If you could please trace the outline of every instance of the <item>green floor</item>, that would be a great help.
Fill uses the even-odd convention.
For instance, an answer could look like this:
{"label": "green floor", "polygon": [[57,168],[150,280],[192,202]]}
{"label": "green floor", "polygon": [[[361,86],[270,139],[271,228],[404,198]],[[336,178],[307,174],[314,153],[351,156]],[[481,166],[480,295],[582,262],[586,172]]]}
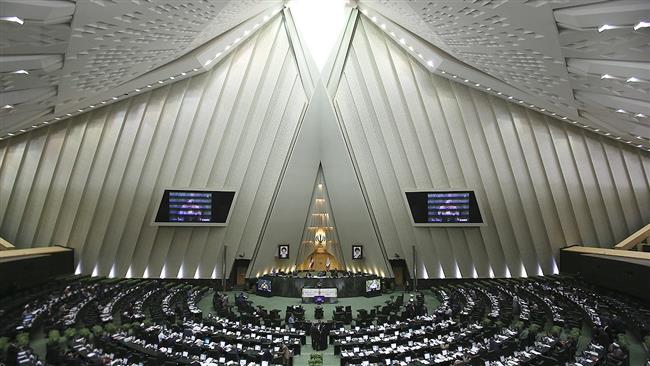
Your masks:
{"label": "green floor", "polygon": [[[376,305],[381,305],[392,296],[399,296],[402,292],[370,298],[360,297],[340,299],[339,304],[323,304],[325,320],[331,320],[336,305],[352,306],[353,317],[357,315],[356,309],[371,309]],[[301,304],[300,299],[280,297],[263,297],[252,294],[247,294],[250,301],[257,305],[263,306],[267,309],[281,309],[281,317],[284,318],[286,306]],[[646,361],[646,355],[642,346],[632,335],[628,334],[630,342],[630,365],[644,365]],[[31,336],[31,345],[37,354],[43,359],[45,358],[47,338],[41,331]],[[294,366],[307,366],[312,350],[310,337],[307,337],[307,343],[302,349],[302,355],[294,357]],[[320,352],[323,356],[324,366],[340,365],[340,359],[335,354],[331,345],[327,350]],[[591,328],[584,324],[577,346],[579,352],[585,349],[591,339]],[[214,313],[212,302],[213,291],[209,291],[197,306],[203,310],[204,314]],[[429,291],[425,291],[425,302],[430,312],[439,305],[437,298]],[[314,320],[314,304],[302,304],[305,310],[305,320]],[[230,302],[234,304],[234,296],[239,292],[228,292]],[[409,300],[407,294],[404,300]]]}
{"label": "green floor", "polygon": [[[353,318],[357,315],[356,309],[373,309],[375,305],[382,305],[393,296],[399,296],[404,292],[396,292],[391,294],[368,298],[364,297],[359,297],[340,299],[338,304],[326,304],[322,305],[324,312],[324,320],[332,320],[334,308],[338,305],[352,306]],[[340,364],[340,360],[338,356],[334,355],[334,347],[329,346],[327,350],[319,352],[313,351],[311,347],[311,339],[307,336],[307,344],[301,348],[301,355],[294,357],[294,366],[307,366],[311,353],[321,353],[323,356],[323,365],[327,366]],[[260,305],[268,309],[281,309],[281,318],[284,319],[286,307],[293,305],[301,305],[301,300],[298,298],[274,297],[263,297],[252,294],[247,294],[248,298],[256,305]],[[199,302],[198,306],[203,310],[204,314],[215,312],[212,306],[212,292]],[[429,291],[425,291],[425,303],[430,311],[438,307],[439,303],[438,299]],[[302,304],[305,309],[305,320],[314,320],[314,304]],[[227,292],[230,298],[230,303],[234,303],[234,296],[240,292]],[[409,295],[405,294],[405,301],[408,300]]]}

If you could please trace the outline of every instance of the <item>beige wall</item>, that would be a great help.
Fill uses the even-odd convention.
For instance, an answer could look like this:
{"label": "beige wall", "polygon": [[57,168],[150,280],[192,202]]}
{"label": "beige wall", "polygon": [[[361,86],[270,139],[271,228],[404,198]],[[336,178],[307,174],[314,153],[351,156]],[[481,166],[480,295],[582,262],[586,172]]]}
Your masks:
{"label": "beige wall", "polygon": [[[99,275],[108,275],[115,264],[115,276],[125,276],[130,266],[132,276],[142,276],[148,266],[148,276],[158,277],[164,268],[166,277],[194,277],[210,277],[216,268],[216,276],[221,277],[221,255],[224,244],[228,245],[229,267],[234,256],[241,253],[250,258],[254,248],[294,132],[307,101],[283,22],[279,19],[273,22],[208,72],[14,138],[0,142],[0,234],[21,248],[59,244],[74,247],[83,273],[92,273],[96,265]],[[232,212],[229,226],[225,228],[187,228],[155,227],[150,225],[162,188],[171,187],[201,187],[237,189],[239,193]]]}
{"label": "beige wall", "polygon": [[[608,248],[650,221],[650,154],[572,126],[468,87],[431,74],[363,17],[357,28],[335,97],[335,106],[345,125],[389,258],[396,252],[412,265],[411,247],[415,244],[419,254],[419,275],[455,277],[490,276],[490,267],[495,276],[506,276],[506,267],[513,277],[523,274],[522,265],[528,275],[553,272],[559,248],[567,244],[581,244]],[[476,228],[413,228],[402,193],[408,189],[431,189],[468,188],[476,191],[487,226]]]}
{"label": "beige wall", "polygon": [[[21,248],[61,244],[74,247],[83,273],[126,275],[142,276],[147,267],[149,276],[186,277],[221,277],[221,252],[228,245],[228,271],[234,257],[253,258],[255,252],[262,259],[257,267],[262,270],[275,261],[273,255],[281,235],[301,236],[318,162],[322,159],[341,241],[382,243],[389,258],[396,252],[411,264],[411,246],[419,250],[419,277],[496,276],[532,274],[553,272],[559,248],[569,242],[608,247],[650,221],[650,155],[429,73],[373,26],[360,21],[339,84],[327,88],[334,91],[334,107],[344,128],[344,145],[355,159],[350,163],[337,153],[325,151],[303,156],[304,168],[289,172],[292,180],[305,178],[304,202],[280,200],[290,213],[268,217],[273,230],[261,234],[274,195],[284,189],[278,182],[308,100],[282,19],[276,20],[208,72],[49,126],[0,142],[0,235]],[[164,187],[225,188],[239,191],[227,228],[169,228],[149,225],[161,191]],[[413,228],[403,196],[404,190],[466,188],[476,190],[487,226],[476,228]],[[386,266],[379,244],[365,247],[369,266]],[[336,174],[337,162],[344,162],[346,175]],[[357,178],[354,189],[346,190],[348,179]],[[358,230],[354,220],[363,219],[363,230]],[[380,237],[374,237],[374,221],[380,229]]]}

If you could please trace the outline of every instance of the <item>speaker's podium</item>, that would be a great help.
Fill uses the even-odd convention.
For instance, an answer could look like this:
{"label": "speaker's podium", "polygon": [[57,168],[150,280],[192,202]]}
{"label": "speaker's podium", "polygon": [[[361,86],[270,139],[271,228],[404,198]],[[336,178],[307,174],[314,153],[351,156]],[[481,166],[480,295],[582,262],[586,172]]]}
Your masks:
{"label": "speaker's podium", "polygon": [[307,303],[311,302],[318,303],[322,303],[327,302],[332,303],[336,303],[338,298],[338,290],[335,286],[331,288],[303,288],[301,292],[302,303]]}

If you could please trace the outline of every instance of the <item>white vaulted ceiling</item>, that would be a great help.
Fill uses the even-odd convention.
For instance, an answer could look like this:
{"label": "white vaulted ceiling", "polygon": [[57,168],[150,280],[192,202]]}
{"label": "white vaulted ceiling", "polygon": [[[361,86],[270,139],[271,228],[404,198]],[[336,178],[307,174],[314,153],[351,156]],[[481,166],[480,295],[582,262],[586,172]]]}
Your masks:
{"label": "white vaulted ceiling", "polygon": [[[282,1],[256,0],[233,1],[211,0],[141,0],[81,0],[76,2],[64,0],[0,0],[0,17],[19,17],[23,22],[0,21],[2,40],[0,44],[0,83],[2,87],[0,102],[5,107],[0,112],[0,136],[30,128],[35,122],[77,111],[87,107],[96,101],[116,96],[115,89],[127,82],[174,61],[271,7],[277,7]],[[28,73],[14,73],[23,69]]]}
{"label": "white vaulted ceiling", "polygon": [[[416,0],[410,1],[361,0],[348,4],[358,6],[368,18],[384,23],[383,30],[402,40],[401,46],[426,62],[431,70],[500,96],[599,134],[618,139],[646,150],[650,147],[650,28],[634,26],[650,19],[650,2],[643,0]],[[196,68],[199,73],[206,70],[206,58],[198,52],[208,46],[222,50],[237,36],[225,37],[243,30],[243,24],[286,2],[279,0],[253,0],[235,1],[213,0],[30,0],[0,0],[0,17],[19,17],[25,24],[1,20],[0,67],[1,103],[0,116],[0,138],[18,134],[42,123],[63,119],[112,100],[130,95],[149,84]],[[25,69],[29,74],[14,72]]]}
{"label": "white vaulted ceiling", "polygon": [[[495,78],[517,89],[524,104],[536,110],[563,117],[597,133],[621,139],[650,150],[650,84],[650,28],[633,28],[641,21],[650,21],[650,2],[643,0],[604,1],[600,0],[457,0],[414,1],[360,0],[360,6],[371,19],[376,12],[399,27],[474,69],[454,74],[473,85],[478,71]],[[482,82],[483,89],[506,92],[502,87]],[[599,30],[604,24],[613,25],[617,29]],[[614,77],[601,79],[605,73]]]}

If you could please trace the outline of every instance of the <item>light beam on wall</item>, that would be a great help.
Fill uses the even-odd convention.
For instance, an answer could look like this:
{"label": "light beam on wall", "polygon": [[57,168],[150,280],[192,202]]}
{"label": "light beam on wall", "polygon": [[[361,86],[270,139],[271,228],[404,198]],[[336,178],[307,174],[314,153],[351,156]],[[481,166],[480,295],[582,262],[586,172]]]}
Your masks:
{"label": "light beam on wall", "polygon": [[297,29],[310,52],[318,69],[322,70],[338,37],[341,33],[345,24],[346,4],[346,0],[290,0],[287,5],[291,11]]}

